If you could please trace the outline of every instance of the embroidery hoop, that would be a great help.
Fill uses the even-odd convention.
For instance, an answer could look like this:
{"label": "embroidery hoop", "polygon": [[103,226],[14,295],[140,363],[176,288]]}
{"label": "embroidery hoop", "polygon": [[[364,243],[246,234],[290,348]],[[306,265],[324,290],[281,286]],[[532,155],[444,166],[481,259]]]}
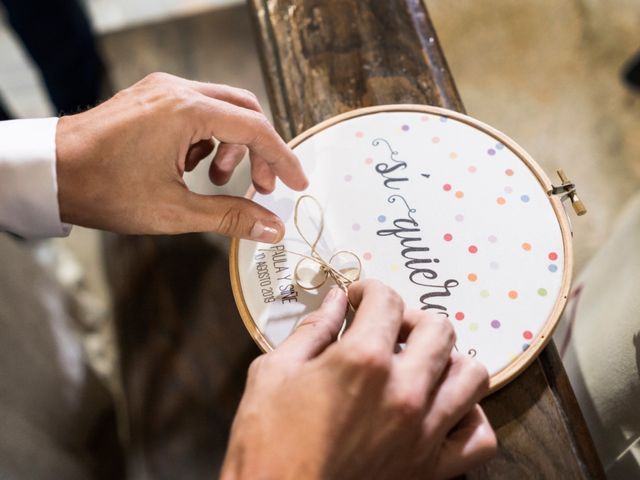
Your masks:
{"label": "embroidery hoop", "polygon": [[[559,194],[571,195],[568,191],[560,192],[559,187],[554,186],[544,171],[523,148],[505,134],[486,124],[472,117],[447,109],[425,105],[402,104],[369,107],[358,109],[335,116],[316,125],[297,136],[288,143],[289,147],[294,148],[323,130],[350,119],[382,112],[407,112],[431,114],[449,118],[468,125],[490,136],[510,149],[522,162],[533,175],[547,196],[559,225],[563,245],[564,265],[560,289],[553,307],[542,328],[525,351],[490,378],[490,391],[494,392],[510,382],[526,369],[538,356],[550,340],[566,305],[573,273],[573,251],[571,225]],[[230,277],[234,299],[245,326],[256,343],[265,353],[275,348],[266,337],[253,319],[246,302],[241,286],[238,261],[239,239],[232,239],[229,258]],[[250,186],[245,197],[251,199],[256,193],[254,188]]]}

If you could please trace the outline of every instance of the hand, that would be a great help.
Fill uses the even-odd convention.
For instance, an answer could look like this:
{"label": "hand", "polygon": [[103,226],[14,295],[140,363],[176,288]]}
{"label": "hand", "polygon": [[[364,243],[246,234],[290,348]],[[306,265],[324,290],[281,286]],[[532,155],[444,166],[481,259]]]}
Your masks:
{"label": "hand", "polygon": [[[267,479],[383,479],[446,478],[460,474],[492,456],[496,449],[496,437],[477,402],[488,392],[488,373],[476,360],[453,352],[454,332],[448,320],[416,310],[405,310],[402,300],[394,291],[378,282],[368,280],[355,283],[349,289],[349,299],[357,309],[352,325],[337,343],[333,343],[342,324],[347,304],[346,296],[337,287],[330,291],[319,310],[309,315],[276,350],[256,359],[249,370],[247,386],[233,425],[222,475],[223,480],[258,478]],[[395,354],[397,341],[406,341],[406,349]]]}
{"label": "hand", "polygon": [[306,189],[307,181],[297,158],[278,135],[265,117],[255,96],[248,91],[227,86],[195,82],[164,74],[152,74],[97,107],[80,114],[60,118],[56,134],[58,191],[61,218],[63,222],[131,234],[149,234],[209,231],[273,243],[279,241],[284,233],[284,227],[278,216],[247,199],[235,197],[199,195],[189,191],[181,176],[192,169],[214,149],[212,136],[221,142],[209,170],[211,180],[218,185],[226,183],[249,147],[253,184],[258,192],[267,193],[274,189],[275,175],[294,190]]}

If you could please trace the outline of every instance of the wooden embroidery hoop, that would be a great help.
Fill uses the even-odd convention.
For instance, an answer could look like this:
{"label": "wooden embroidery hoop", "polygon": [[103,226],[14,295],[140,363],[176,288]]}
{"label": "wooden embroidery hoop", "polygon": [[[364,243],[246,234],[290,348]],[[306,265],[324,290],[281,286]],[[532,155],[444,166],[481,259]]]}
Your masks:
{"label": "wooden embroidery hoop", "polygon": [[[527,152],[505,134],[482,122],[466,115],[447,109],[425,105],[401,104],[369,107],[358,109],[335,116],[316,125],[297,136],[288,143],[289,147],[294,148],[324,129],[353,118],[383,112],[416,112],[443,116],[471,126],[489,135],[510,149],[525,165],[533,174],[546,193],[560,227],[563,243],[564,265],[561,287],[553,307],[543,327],[531,342],[529,347],[504,368],[490,378],[490,391],[494,392],[513,380],[531,364],[550,340],[566,304],[571,284],[573,268],[573,258],[572,233],[567,214],[559,197],[553,193],[555,188],[546,174]],[[235,302],[245,326],[254,340],[265,353],[275,348],[264,335],[253,320],[243,295],[239,276],[238,259],[239,239],[232,239],[229,257],[230,278]],[[256,192],[254,188],[250,187],[245,197],[251,199]]]}

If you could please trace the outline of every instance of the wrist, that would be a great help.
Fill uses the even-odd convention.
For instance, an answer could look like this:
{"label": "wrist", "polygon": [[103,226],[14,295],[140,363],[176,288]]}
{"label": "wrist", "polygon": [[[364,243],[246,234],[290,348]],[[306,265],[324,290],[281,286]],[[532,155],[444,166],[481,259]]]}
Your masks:
{"label": "wrist", "polygon": [[308,454],[302,454],[289,450],[283,458],[278,455],[282,446],[276,448],[271,442],[268,446],[261,448],[255,446],[250,448],[246,445],[239,447],[231,444],[224,461],[220,477],[221,480],[297,480],[303,478],[307,480],[318,480],[323,478],[311,464],[305,464],[304,459]]}
{"label": "wrist", "polygon": [[82,212],[86,207],[86,203],[77,200],[92,187],[86,184],[89,180],[82,171],[83,161],[86,155],[84,151],[87,147],[87,140],[82,132],[81,123],[77,120],[80,115],[64,116],[59,118],[56,130],[56,172],[58,191],[58,201],[60,218],[62,222],[83,225]]}

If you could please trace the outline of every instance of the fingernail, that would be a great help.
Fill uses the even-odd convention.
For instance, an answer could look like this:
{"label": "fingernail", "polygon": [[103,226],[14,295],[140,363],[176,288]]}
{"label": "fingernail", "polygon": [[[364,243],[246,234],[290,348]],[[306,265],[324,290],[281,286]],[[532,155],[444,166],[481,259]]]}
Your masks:
{"label": "fingernail", "polygon": [[255,223],[250,233],[250,237],[252,240],[259,241],[267,243],[275,243],[280,239],[281,235],[281,231],[282,227],[275,222],[258,220]]}

